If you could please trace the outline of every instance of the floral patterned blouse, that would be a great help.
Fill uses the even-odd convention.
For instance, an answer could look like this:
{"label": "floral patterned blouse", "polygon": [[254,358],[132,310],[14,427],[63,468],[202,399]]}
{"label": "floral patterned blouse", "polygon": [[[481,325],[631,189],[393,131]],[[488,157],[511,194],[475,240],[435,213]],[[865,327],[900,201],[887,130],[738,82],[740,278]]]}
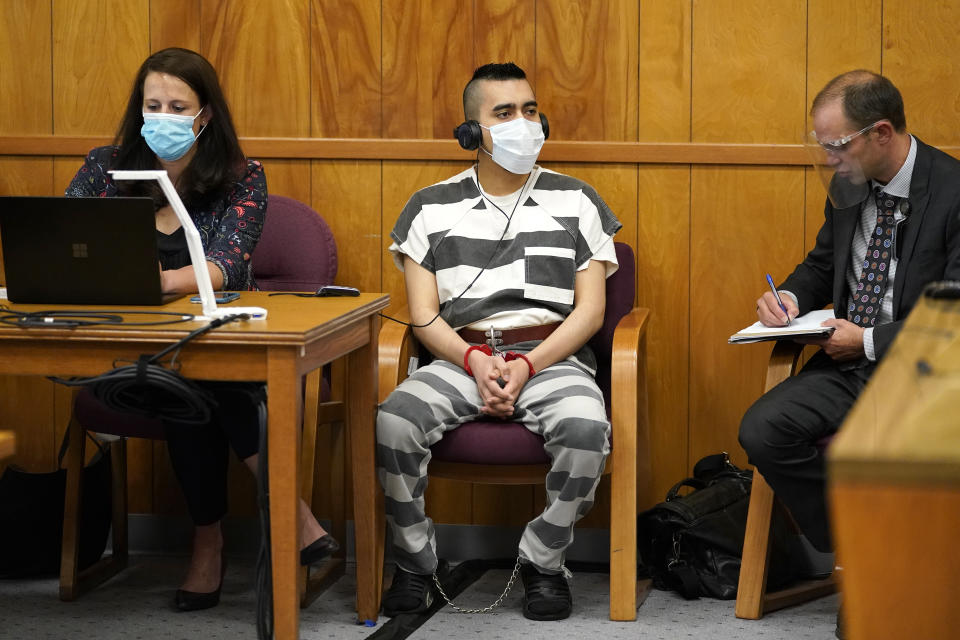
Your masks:
{"label": "floral patterned blouse", "polygon": [[[261,162],[248,159],[246,171],[229,194],[201,210],[187,209],[199,232],[207,260],[218,266],[223,274],[223,290],[243,290],[255,288],[250,259],[254,248],[259,241],[266,212],[267,194],[265,174]],[[67,197],[112,197],[118,195],[118,189],[108,172],[118,153],[118,148],[113,145],[92,149],[65,192]],[[163,268],[178,268],[171,265],[163,265]]]}

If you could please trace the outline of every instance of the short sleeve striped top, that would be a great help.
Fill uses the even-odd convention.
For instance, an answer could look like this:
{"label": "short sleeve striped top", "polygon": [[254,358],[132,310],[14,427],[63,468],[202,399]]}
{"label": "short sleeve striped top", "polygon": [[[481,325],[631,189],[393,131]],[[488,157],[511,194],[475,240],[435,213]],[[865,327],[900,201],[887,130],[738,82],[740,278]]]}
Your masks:
{"label": "short sleeve striped top", "polygon": [[405,254],[436,275],[442,316],[456,330],[464,327],[487,329],[491,324],[506,329],[562,321],[573,309],[575,275],[593,260],[605,262],[607,277],[618,269],[612,238],[622,225],[592,187],[572,177],[536,167],[511,210],[496,207],[481,192],[472,167],[454,177],[416,192],[405,206],[391,234],[390,252],[401,270]]}

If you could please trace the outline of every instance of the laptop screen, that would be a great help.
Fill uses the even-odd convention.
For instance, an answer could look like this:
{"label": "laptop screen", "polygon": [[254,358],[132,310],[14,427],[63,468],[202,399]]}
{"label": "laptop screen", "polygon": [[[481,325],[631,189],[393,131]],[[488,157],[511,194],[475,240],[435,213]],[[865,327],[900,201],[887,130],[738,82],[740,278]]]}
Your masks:
{"label": "laptop screen", "polygon": [[8,299],[12,302],[30,304],[157,305],[164,303],[160,283],[154,205],[150,198],[88,198],[0,196],[0,233]]}

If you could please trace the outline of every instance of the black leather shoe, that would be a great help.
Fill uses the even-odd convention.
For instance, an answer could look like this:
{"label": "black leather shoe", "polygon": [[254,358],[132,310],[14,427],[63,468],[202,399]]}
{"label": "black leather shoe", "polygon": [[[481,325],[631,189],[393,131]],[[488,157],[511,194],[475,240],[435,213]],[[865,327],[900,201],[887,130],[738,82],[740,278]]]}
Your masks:
{"label": "black leather shoe", "polygon": [[[434,587],[432,574],[415,574],[396,567],[391,586],[382,600],[383,614],[388,617],[394,617],[401,614],[410,613],[421,613],[428,610],[434,602]],[[439,560],[436,572],[440,579],[448,573],[448,564],[443,560]]]}
{"label": "black leather shoe", "polygon": [[547,574],[541,573],[531,564],[522,562],[520,574],[525,590],[523,601],[523,614],[526,618],[539,621],[561,620],[569,617],[572,611],[572,597],[566,577],[562,573],[554,574]]}
{"label": "black leather shoe", "polygon": [[309,566],[322,560],[334,554],[340,549],[340,545],[333,536],[329,534],[325,534],[300,551],[300,564],[303,566]]}
{"label": "black leather shoe", "polygon": [[174,603],[175,609],[181,612],[198,611],[218,606],[226,568],[226,562],[225,558],[221,557],[221,567],[220,582],[216,590],[212,592],[195,592],[179,589],[176,591]]}

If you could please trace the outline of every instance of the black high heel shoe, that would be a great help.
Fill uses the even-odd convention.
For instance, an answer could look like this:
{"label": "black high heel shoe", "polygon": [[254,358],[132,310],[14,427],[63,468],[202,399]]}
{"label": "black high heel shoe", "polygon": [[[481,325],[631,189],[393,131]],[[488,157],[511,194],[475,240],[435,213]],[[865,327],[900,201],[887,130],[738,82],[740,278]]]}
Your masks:
{"label": "black high heel shoe", "polygon": [[300,564],[303,566],[309,566],[322,560],[332,555],[338,551],[340,547],[339,543],[329,534],[325,534],[300,551]]}
{"label": "black high heel shoe", "polygon": [[216,590],[212,592],[194,592],[186,590],[178,589],[175,595],[174,605],[177,610],[181,612],[187,612],[207,609],[218,606],[226,568],[226,559],[221,555],[221,566],[220,581]]}

